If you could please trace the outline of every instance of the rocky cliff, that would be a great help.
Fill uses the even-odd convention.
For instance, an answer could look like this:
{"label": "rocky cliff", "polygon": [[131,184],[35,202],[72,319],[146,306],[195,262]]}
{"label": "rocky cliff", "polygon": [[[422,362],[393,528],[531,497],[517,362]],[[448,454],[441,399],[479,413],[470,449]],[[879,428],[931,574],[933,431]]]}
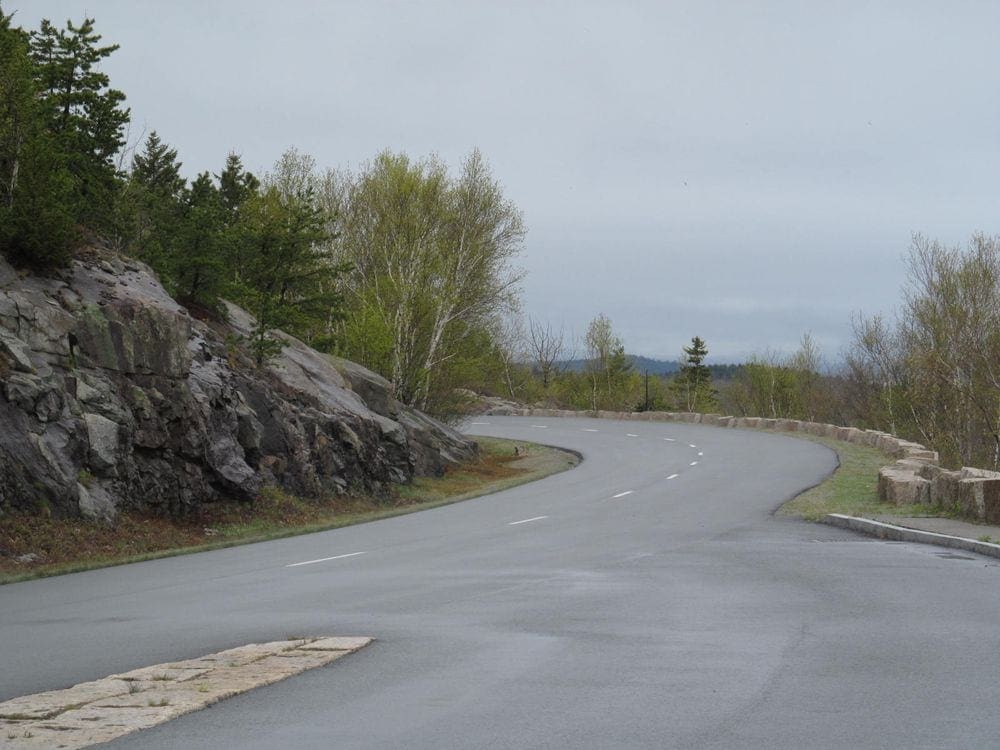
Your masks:
{"label": "rocky cliff", "polygon": [[54,279],[20,274],[0,257],[0,514],[12,509],[113,519],[121,508],[145,508],[178,515],[219,499],[250,500],[268,483],[307,497],[354,489],[378,493],[417,474],[438,474],[450,463],[472,458],[477,447],[456,431],[396,402],[387,381],[354,363],[328,357],[281,333],[283,349],[265,368],[257,368],[238,342],[253,326],[253,318],[235,306],[228,306],[229,323],[207,323],[196,319],[169,297],[146,265],[96,251]]}

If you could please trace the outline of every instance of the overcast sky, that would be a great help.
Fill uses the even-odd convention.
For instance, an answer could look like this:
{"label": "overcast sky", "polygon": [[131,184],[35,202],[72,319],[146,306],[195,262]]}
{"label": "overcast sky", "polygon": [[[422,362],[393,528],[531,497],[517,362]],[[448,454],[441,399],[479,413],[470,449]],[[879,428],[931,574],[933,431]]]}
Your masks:
{"label": "overcast sky", "polygon": [[524,215],[529,231],[521,260],[525,312],[582,336],[590,319],[603,311],[633,353],[672,359],[694,334],[707,340],[713,362],[734,361],[767,349],[791,351],[807,330],[834,361],[850,338],[851,313],[891,311],[899,297],[911,232],[961,244],[975,231],[997,233],[1000,156],[1000,3],[994,2],[536,2],[325,2],[73,0],[3,0],[24,27],[91,15],[106,40],[122,46],[103,66],[132,109],[133,137],[152,128],[178,150],[188,177],[205,169],[218,172],[229,150],[241,152],[248,167],[263,172],[289,145],[314,156],[322,166],[356,167],[387,148],[418,156],[436,153],[454,167],[477,146]]}

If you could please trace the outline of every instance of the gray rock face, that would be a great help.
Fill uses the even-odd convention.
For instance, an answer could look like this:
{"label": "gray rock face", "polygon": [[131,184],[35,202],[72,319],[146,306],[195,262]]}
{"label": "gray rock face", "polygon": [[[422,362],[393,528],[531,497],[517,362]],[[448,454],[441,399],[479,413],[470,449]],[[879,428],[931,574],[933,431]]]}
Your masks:
{"label": "gray rock face", "polygon": [[252,500],[266,483],[311,497],[352,488],[379,494],[391,482],[406,482],[416,473],[440,473],[449,463],[475,456],[476,445],[451,429],[396,403],[387,382],[356,364],[334,360],[281,333],[284,349],[266,368],[257,368],[233,341],[253,329],[252,317],[229,305],[230,325],[198,322],[166,294],[147,266],[113,257],[78,261],[58,279],[21,276],[0,258],[0,514],[11,509],[112,519],[121,508],[148,508],[171,514],[189,513],[203,503],[225,499]]}
{"label": "gray rock face", "polygon": [[468,460],[475,456],[475,448],[456,431],[418,411],[402,404],[395,399],[390,381],[355,363],[336,357],[328,357],[329,362],[340,372],[354,392],[364,399],[368,406],[388,423],[398,422],[408,439],[407,444],[408,456],[417,473],[425,475],[440,475],[448,465]]}

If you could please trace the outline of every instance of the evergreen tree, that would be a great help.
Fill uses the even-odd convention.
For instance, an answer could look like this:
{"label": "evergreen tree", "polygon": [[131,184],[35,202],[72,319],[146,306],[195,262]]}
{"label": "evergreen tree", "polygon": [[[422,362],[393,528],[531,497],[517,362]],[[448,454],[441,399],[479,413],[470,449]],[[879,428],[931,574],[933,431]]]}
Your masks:
{"label": "evergreen tree", "polygon": [[181,164],[178,159],[177,150],[162,142],[157,132],[153,129],[147,138],[142,152],[134,156],[132,167],[131,178],[139,182],[148,190],[164,196],[175,197],[179,196],[185,187],[185,181],[180,174]]}
{"label": "evergreen tree", "polygon": [[680,371],[671,384],[671,388],[682,409],[686,411],[711,411],[717,408],[717,395],[712,386],[711,370],[703,363],[708,353],[707,345],[700,337],[694,336],[689,347],[683,347],[684,359]]}
{"label": "evergreen tree", "polygon": [[127,216],[129,250],[138,257],[147,262],[161,275],[169,287],[174,282],[172,257],[183,213],[183,201],[185,181],[180,174],[181,164],[178,160],[176,150],[163,143],[155,130],[147,137],[142,152],[134,155],[125,201],[127,205],[124,211]]}
{"label": "evergreen tree", "polygon": [[78,220],[94,229],[102,229],[110,223],[119,182],[114,158],[124,144],[124,132],[131,113],[124,106],[125,96],[121,91],[110,88],[108,76],[98,70],[99,63],[118,49],[117,45],[99,46],[101,35],[94,33],[94,19],[85,18],[79,26],[68,20],[66,30],[57,29],[47,20],[43,20],[39,30],[30,34],[30,51],[34,63],[40,98],[48,131],[55,139],[66,160],[66,165],[74,180],[77,199],[76,212]]}
{"label": "evergreen tree", "polygon": [[242,277],[242,270],[244,266],[243,248],[244,244],[239,237],[241,231],[238,226],[241,209],[248,200],[257,194],[260,186],[259,180],[243,167],[240,156],[234,152],[229,152],[224,169],[215,177],[218,181],[219,202],[225,224],[229,229],[223,240],[223,248],[233,281],[238,285]]}
{"label": "evergreen tree", "polygon": [[257,193],[244,204],[235,232],[243,262],[238,288],[240,301],[258,320],[250,343],[257,363],[261,364],[280,349],[280,344],[270,333],[277,327],[296,335],[306,330],[317,320],[326,318],[341,306],[341,299],[331,282],[345,269],[332,263],[324,247],[329,238],[323,215],[316,206],[309,191],[298,195],[284,195],[273,185]]}
{"label": "evergreen tree", "polygon": [[184,195],[183,212],[170,258],[174,292],[183,303],[209,313],[217,313],[226,280],[224,251],[225,213],[220,198],[220,194],[207,171],[198,175]]}
{"label": "evergreen tree", "polygon": [[27,39],[20,30],[11,27],[11,17],[6,17],[0,9],[0,205],[10,209],[12,205],[20,168],[24,143],[29,136],[35,118],[34,101],[36,94],[33,82],[33,70],[27,51]]}
{"label": "evergreen tree", "polygon": [[224,169],[216,178],[219,183],[219,192],[220,204],[229,217],[234,217],[239,209],[259,188],[259,180],[251,173],[243,168],[240,156],[234,152],[229,152]]}
{"label": "evergreen tree", "polygon": [[43,269],[61,265],[67,261],[76,236],[74,211],[75,197],[73,180],[66,166],[66,159],[46,127],[46,122],[39,104],[35,68],[30,56],[29,36],[11,25],[11,18],[0,9],[0,250],[14,262]]}

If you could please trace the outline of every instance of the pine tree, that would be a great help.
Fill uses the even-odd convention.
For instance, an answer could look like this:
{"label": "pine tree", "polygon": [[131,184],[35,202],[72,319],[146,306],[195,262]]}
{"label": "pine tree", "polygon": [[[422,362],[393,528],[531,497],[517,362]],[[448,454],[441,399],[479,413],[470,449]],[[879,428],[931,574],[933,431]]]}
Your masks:
{"label": "pine tree", "polygon": [[0,251],[14,262],[42,269],[63,265],[68,261],[72,245],[76,238],[74,209],[75,201],[74,183],[66,165],[66,159],[46,127],[46,122],[39,104],[35,70],[29,51],[29,37],[21,29],[12,27],[10,18],[0,8]]}
{"label": "pine tree", "polygon": [[30,34],[30,52],[34,63],[40,98],[48,131],[55,139],[66,160],[67,167],[74,180],[77,197],[76,213],[78,220],[94,229],[100,229],[110,224],[117,192],[120,186],[114,158],[124,144],[124,132],[131,113],[124,106],[125,96],[121,91],[110,88],[108,76],[98,70],[99,63],[118,49],[118,45],[98,46],[102,36],[94,32],[94,19],[85,18],[78,26],[68,20],[66,30],[60,30],[44,19],[39,30]]}
{"label": "pine tree", "polygon": [[251,347],[258,364],[262,364],[281,347],[271,334],[272,329],[279,328],[294,334],[307,330],[316,320],[326,318],[341,305],[341,298],[331,282],[345,269],[332,263],[324,248],[329,236],[322,212],[317,208],[310,192],[297,195],[284,195],[273,185],[258,192],[244,204],[236,230],[236,237],[244,263],[238,285],[240,301],[257,318],[257,327],[253,333]]}

